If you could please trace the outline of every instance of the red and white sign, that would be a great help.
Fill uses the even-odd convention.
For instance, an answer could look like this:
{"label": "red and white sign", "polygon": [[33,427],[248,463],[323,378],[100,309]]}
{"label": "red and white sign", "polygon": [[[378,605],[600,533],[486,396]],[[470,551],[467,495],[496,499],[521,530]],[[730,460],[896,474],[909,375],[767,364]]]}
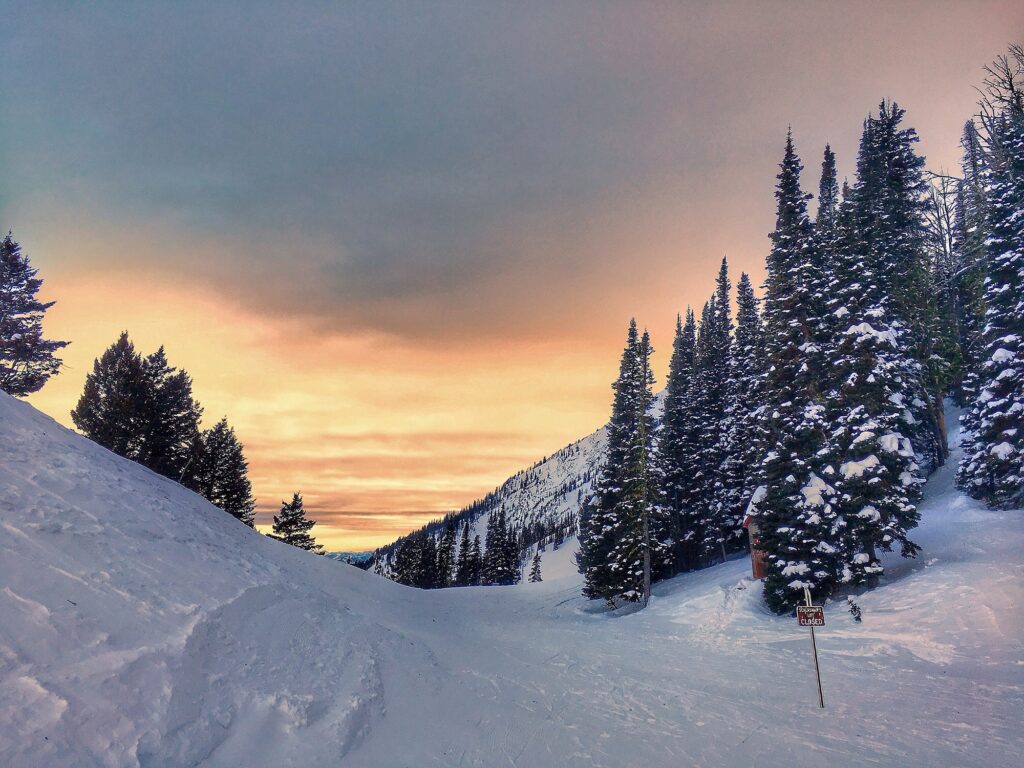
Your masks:
{"label": "red and white sign", "polygon": [[797,606],[797,616],[799,625],[813,627],[825,625],[825,620],[823,606]]}

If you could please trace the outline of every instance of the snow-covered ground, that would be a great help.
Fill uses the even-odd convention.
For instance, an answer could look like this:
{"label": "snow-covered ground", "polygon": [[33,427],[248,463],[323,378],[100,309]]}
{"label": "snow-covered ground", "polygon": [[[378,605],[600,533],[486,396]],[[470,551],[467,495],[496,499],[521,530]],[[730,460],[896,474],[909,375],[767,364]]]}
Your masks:
{"label": "snow-covered ground", "polygon": [[830,606],[819,640],[827,708],[818,710],[807,634],[790,618],[766,614],[745,558],[661,584],[647,611],[611,617],[580,598],[569,545],[543,554],[543,584],[420,592],[262,537],[180,487],[77,437],[30,407],[0,393],[0,765],[7,766],[433,766],[986,766],[1021,766],[1024,753],[1024,514],[989,512],[952,490],[950,466],[930,480],[917,539],[925,551],[917,561],[891,560],[884,585],[858,598],[865,620],[857,625],[840,605]]}

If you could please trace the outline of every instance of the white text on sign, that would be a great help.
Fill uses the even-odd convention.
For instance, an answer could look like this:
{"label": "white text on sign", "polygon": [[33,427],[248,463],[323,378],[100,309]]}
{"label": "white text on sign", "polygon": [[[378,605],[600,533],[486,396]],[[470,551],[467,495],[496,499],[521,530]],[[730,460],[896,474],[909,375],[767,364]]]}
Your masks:
{"label": "white text on sign", "polygon": [[798,624],[801,626],[825,626],[824,610],[822,606],[797,606],[797,612]]}

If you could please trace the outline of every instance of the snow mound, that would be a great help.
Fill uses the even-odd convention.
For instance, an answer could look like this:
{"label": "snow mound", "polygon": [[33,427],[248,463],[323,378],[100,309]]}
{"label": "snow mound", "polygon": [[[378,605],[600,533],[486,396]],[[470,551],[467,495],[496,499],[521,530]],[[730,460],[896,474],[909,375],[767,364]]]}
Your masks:
{"label": "snow mound", "polygon": [[29,406],[0,393],[0,765],[9,766],[606,766],[619,768],[691,765],[740,766],[1016,766],[1024,749],[1019,719],[1024,703],[1022,594],[1024,529],[1021,512],[991,513],[953,490],[951,465],[928,483],[917,540],[925,550],[919,561],[890,560],[884,585],[856,599],[865,613],[859,625],[838,605],[826,605],[827,625],[818,632],[827,710],[817,710],[807,635],[791,619],[766,613],[746,557],[659,584],[648,610],[615,617],[581,598],[570,544],[542,554],[543,583],[419,592],[260,536],[179,486],[78,437]]}

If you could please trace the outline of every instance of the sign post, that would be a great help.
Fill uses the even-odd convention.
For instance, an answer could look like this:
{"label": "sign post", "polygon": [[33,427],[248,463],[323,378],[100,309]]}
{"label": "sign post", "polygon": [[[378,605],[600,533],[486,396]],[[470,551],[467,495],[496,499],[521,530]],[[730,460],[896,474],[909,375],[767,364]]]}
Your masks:
{"label": "sign post", "polygon": [[809,588],[804,587],[806,606],[797,606],[797,616],[799,625],[809,627],[811,639],[814,664],[816,674],[820,709],[824,707],[823,692],[815,636],[815,626],[824,626],[825,622],[823,606],[812,606],[811,594]]}

